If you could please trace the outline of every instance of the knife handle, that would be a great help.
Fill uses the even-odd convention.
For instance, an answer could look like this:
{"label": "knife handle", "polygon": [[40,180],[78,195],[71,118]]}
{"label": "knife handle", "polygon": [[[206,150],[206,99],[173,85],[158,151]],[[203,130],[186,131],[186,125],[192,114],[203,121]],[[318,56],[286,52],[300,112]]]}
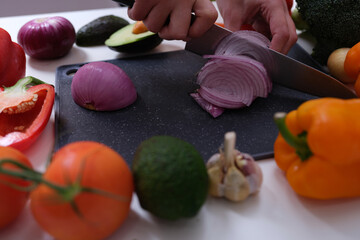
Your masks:
{"label": "knife handle", "polygon": [[126,6],[131,8],[133,5],[135,1],[136,0],[112,0],[114,1],[122,4]]}

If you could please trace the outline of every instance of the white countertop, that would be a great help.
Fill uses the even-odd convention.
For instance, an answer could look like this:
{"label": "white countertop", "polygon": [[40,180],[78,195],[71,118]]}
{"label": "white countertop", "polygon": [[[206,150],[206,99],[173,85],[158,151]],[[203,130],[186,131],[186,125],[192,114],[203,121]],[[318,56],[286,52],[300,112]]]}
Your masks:
{"label": "white countertop", "polygon": [[[109,239],[149,240],[157,239],[222,240],[244,239],[248,240],[257,239],[274,239],[278,240],[311,239],[343,240],[360,238],[360,198],[339,200],[321,201],[303,198],[296,195],[289,186],[283,173],[277,167],[273,159],[258,161],[264,175],[264,182],[259,193],[240,203],[232,203],[228,201],[209,197],[197,216],[191,219],[186,219],[174,222],[170,222],[154,218],[140,207],[135,194],[131,207],[130,215],[125,222]],[[115,52],[104,46],[81,48],[75,45],[66,57],[57,60],[47,61],[38,61],[27,57],[27,66],[26,75],[31,75],[51,84],[55,83],[56,68],[62,65],[101,60],[108,60],[121,57],[119,53]],[[112,14],[127,18],[126,8],[105,9],[68,12],[0,18],[0,26],[9,32],[12,37],[13,41],[17,41],[17,33],[21,26],[33,18],[58,15],[66,18],[72,22],[76,30],[97,17]],[[53,239],[49,235],[43,232],[32,217],[28,206],[16,222],[7,228],[0,231],[0,240],[16,240],[20,239],[33,240]],[[44,164],[51,153],[54,142],[54,113],[45,130],[32,147],[25,152],[36,169],[43,171],[45,169]],[[183,49],[185,44],[181,41],[164,41],[154,52],[169,51]]]}

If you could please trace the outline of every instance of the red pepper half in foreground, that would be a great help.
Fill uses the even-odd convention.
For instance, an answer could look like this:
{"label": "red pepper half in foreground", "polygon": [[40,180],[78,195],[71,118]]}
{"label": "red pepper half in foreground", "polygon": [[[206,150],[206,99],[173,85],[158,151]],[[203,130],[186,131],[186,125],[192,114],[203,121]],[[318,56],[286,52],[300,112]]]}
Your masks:
{"label": "red pepper half in foreground", "polygon": [[7,31],[1,28],[0,29],[0,86],[10,87],[10,86],[14,85],[17,81],[25,76],[26,63],[26,59],[25,54],[23,49],[18,43],[12,42],[11,37]]}
{"label": "red pepper half in foreground", "polygon": [[10,146],[20,150],[24,150],[30,146],[37,138],[44,129],[47,124],[51,114],[55,96],[55,91],[53,86],[45,83],[38,79],[31,77],[26,77],[19,80],[14,86],[6,88],[0,88],[0,146]]}

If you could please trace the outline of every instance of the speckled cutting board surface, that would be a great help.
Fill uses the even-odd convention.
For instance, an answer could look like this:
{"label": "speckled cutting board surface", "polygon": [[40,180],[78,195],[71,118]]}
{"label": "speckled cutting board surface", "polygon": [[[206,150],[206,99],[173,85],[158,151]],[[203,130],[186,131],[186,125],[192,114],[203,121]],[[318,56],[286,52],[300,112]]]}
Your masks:
{"label": "speckled cutting board surface", "polygon": [[128,107],[117,111],[107,112],[98,112],[85,109],[75,104],[70,93],[72,76],[84,63],[62,66],[57,69],[56,83],[55,120],[55,150],[71,142],[83,140],[99,141],[118,151],[130,165],[137,146],[144,140],[155,135],[169,135],[177,137],[189,142],[194,145],[206,161],[213,153],[217,152],[223,141],[224,132],[235,131],[237,135],[236,148],[243,152],[252,154],[257,160],[273,156],[273,145],[278,132],[273,120],[273,114],[278,111],[288,112],[297,108],[302,102],[316,97],[307,94],[286,88],[275,84],[268,98],[264,99],[260,98],[256,99],[250,107],[234,110],[227,110],[219,117],[215,119],[202,109],[189,95],[198,87],[195,83],[197,73],[206,62],[203,58],[190,52],[182,50],[178,51],[119,59],[108,60],[108,62],[118,65],[130,76],[137,90],[138,98],[135,103]]}

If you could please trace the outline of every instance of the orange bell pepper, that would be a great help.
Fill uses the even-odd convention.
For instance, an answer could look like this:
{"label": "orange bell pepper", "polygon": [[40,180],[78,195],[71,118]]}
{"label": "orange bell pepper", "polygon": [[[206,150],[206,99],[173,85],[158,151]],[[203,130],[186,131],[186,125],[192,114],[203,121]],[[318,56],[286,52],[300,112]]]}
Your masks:
{"label": "orange bell pepper", "polygon": [[286,173],[286,177],[293,190],[299,195],[311,198],[320,199],[327,199],[344,198],[360,196],[360,99],[352,99],[346,100],[331,98],[320,98],[322,99],[311,100],[304,103],[297,109],[287,114],[275,114],[274,118],[279,130],[279,134],[274,145],[274,156],[277,166]]}
{"label": "orange bell pepper", "polygon": [[350,48],[346,56],[344,63],[344,70],[347,75],[354,80],[357,79],[358,76],[360,72],[360,42]]}
{"label": "orange bell pepper", "polygon": [[354,80],[355,84],[354,89],[358,97],[359,96],[360,98],[360,42],[351,47],[350,49],[346,55],[346,57],[344,63],[344,70],[347,76]]}

